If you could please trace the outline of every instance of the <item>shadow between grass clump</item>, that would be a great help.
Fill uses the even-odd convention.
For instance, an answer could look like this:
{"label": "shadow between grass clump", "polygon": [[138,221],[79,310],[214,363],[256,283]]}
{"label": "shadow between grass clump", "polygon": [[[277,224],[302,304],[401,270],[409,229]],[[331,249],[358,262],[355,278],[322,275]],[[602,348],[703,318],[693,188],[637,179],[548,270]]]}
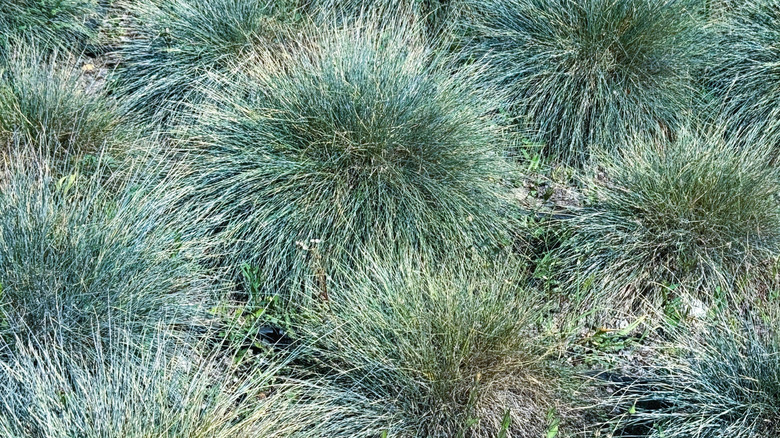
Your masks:
{"label": "shadow between grass clump", "polygon": [[[320,381],[349,394],[343,402],[349,404],[358,399],[374,417],[383,419],[375,430],[363,430],[358,418],[345,417],[338,424],[341,428],[353,421],[352,432],[343,436],[375,436],[381,432],[392,436],[537,437],[560,426],[560,437],[572,431],[567,428],[577,416],[567,408],[567,400],[559,391],[566,384],[560,373],[547,362],[551,344],[538,326],[546,311],[541,295],[524,289],[519,281],[517,261],[502,258],[494,268],[470,267],[467,262],[442,266],[432,265],[421,268],[419,262],[403,261],[392,263],[373,261],[337,277],[343,280],[330,283],[325,300],[319,285],[313,281],[309,296],[300,298],[302,320],[298,330],[307,345],[302,360],[307,361],[301,379]],[[331,405],[327,409],[339,410],[339,405]]]}
{"label": "shadow between grass clump", "polygon": [[635,376],[625,376],[624,381],[611,396],[596,405],[609,410],[614,418],[603,426],[602,432],[614,437],[690,438],[772,438],[780,435],[777,419],[780,415],[780,340],[774,327],[740,326],[721,322],[712,324],[699,335],[679,331],[670,345],[659,353],[654,363],[640,368]]}
{"label": "shadow between grass clump", "polygon": [[776,168],[769,164],[767,145],[757,144],[750,148],[741,148],[723,141],[722,130],[700,132],[684,131],[675,142],[646,142],[638,140],[623,146],[618,156],[603,155],[602,165],[589,182],[590,201],[576,216],[563,224],[570,236],[559,249],[561,281],[565,290],[582,303],[598,303],[635,311],[646,305],[654,307],[676,296],[699,299],[707,305],[719,301],[734,306],[756,299],[755,289],[745,285],[768,284],[770,263],[777,254],[780,237],[780,218],[776,201],[780,186]]}
{"label": "shadow between grass clump", "polygon": [[257,62],[252,56],[253,47],[277,46],[285,40],[284,36],[300,17],[293,1],[245,0],[143,0],[123,5],[131,17],[126,27],[127,36],[118,51],[120,61],[117,67],[114,84],[122,99],[124,109],[140,122],[165,127],[182,115],[196,110],[190,105],[197,105],[204,99],[203,88],[218,86],[209,74],[216,73],[228,75],[240,73],[242,63]]}
{"label": "shadow between grass clump", "polygon": [[311,247],[316,247],[315,263],[328,274],[330,266],[353,263],[352,256],[373,248],[388,248],[392,251],[418,250],[424,260],[477,257],[510,248],[515,237],[515,208],[509,201],[506,183],[516,174],[513,164],[507,159],[503,131],[491,120],[489,99],[467,69],[456,75],[439,65],[445,61],[424,46],[418,29],[407,25],[385,26],[362,22],[341,27],[316,29],[298,45],[285,48],[251,70],[247,80],[235,85],[232,93],[210,90],[214,102],[204,106],[198,122],[181,130],[179,143],[188,194],[181,209],[194,213],[189,226],[192,233],[213,236],[213,252],[236,273],[243,262],[259,269],[265,289],[275,293],[296,284],[310,267]]}
{"label": "shadow between grass clump", "polygon": [[534,140],[544,142],[546,153],[572,164],[584,164],[593,147],[614,147],[639,134],[652,138],[673,137],[680,124],[682,115],[689,111],[695,95],[691,79],[693,72],[700,67],[703,44],[707,39],[701,21],[701,2],[694,0],[557,0],[550,1],[512,0],[466,1],[461,2],[464,9],[460,32],[469,56],[488,59],[492,67],[485,70],[482,78],[508,90],[510,95],[503,107],[520,120],[527,120],[538,134]]}

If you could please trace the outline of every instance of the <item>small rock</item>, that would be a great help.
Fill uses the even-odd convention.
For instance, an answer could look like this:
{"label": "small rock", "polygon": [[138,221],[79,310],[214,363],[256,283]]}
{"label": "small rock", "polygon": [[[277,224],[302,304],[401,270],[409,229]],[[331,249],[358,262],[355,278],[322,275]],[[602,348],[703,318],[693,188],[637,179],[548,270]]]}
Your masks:
{"label": "small rock", "polygon": [[528,189],[524,187],[517,187],[512,190],[512,194],[514,198],[520,201],[526,200],[529,196],[530,193]]}
{"label": "small rock", "polygon": [[708,310],[707,306],[700,300],[692,298],[689,304],[688,314],[691,318],[698,319],[703,319],[707,316]]}

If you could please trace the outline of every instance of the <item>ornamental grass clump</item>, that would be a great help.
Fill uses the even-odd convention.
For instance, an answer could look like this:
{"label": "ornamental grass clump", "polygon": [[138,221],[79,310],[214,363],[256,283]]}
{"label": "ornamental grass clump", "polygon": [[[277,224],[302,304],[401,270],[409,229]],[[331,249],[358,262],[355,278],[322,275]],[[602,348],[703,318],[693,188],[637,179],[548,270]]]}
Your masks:
{"label": "ornamental grass clump", "polygon": [[[562,383],[560,376],[546,361],[550,347],[539,329],[545,310],[540,294],[522,288],[517,261],[502,258],[495,268],[484,270],[462,263],[420,268],[418,263],[403,262],[387,263],[374,261],[340,276],[344,281],[331,283],[324,301],[321,288],[315,281],[307,309],[308,320],[297,329],[309,348],[308,374],[313,373],[332,388],[341,388],[359,399],[381,420],[378,429],[361,432],[359,419],[353,419],[355,436],[373,436],[386,432],[388,436],[411,437],[495,437],[500,436],[541,437],[558,423],[563,434],[571,417],[566,409],[566,399],[558,393]],[[550,411],[558,415],[548,417]]]}
{"label": "ornamental grass clump", "polygon": [[78,66],[78,58],[65,52],[45,53],[37,46],[15,45],[6,57],[0,57],[0,146],[4,155],[12,145],[14,136],[22,138],[25,143],[37,145],[40,149],[45,144],[59,154],[79,156],[88,153],[98,154],[105,146],[118,144],[125,134],[121,127],[121,119],[113,104],[102,90],[89,90]]}
{"label": "ornamental grass clump", "polygon": [[772,143],[776,149],[780,146],[780,66],[780,53],[777,43],[780,38],[780,2],[775,0],[762,0],[753,2],[745,2],[727,9],[716,25],[718,37],[709,78],[713,90],[722,100],[723,115],[734,135],[749,136],[758,133]]}
{"label": "ornamental grass clump", "polygon": [[210,305],[210,290],[198,268],[188,259],[189,250],[169,223],[167,213],[171,192],[163,186],[147,187],[140,176],[131,178],[127,175],[143,175],[141,170],[123,172],[121,177],[105,173],[100,163],[88,172],[82,172],[78,167],[58,168],[44,155],[20,145],[5,161],[0,180],[0,285],[0,322],[0,336],[7,341],[16,337],[55,340],[63,346],[77,350],[93,348],[94,335],[108,336],[114,327],[124,327],[138,343],[150,325],[162,323],[176,325],[183,330],[206,323],[205,309]]}
{"label": "ornamental grass clump", "polygon": [[442,35],[442,31],[447,30],[452,23],[452,19],[459,9],[454,3],[458,1],[442,0],[323,0],[316,2],[309,2],[307,10],[317,19],[347,21],[360,20],[362,16],[374,14],[373,18],[385,17],[397,20],[406,18],[411,21],[418,21],[425,24],[429,36],[435,41]]}
{"label": "ornamental grass clump", "polygon": [[234,363],[232,356],[206,350],[205,354],[196,354],[202,346],[184,346],[169,337],[165,328],[152,329],[151,342],[144,349],[135,348],[132,339],[116,338],[108,348],[97,351],[97,361],[83,357],[81,353],[51,342],[44,343],[32,342],[23,344],[11,357],[0,360],[0,435],[11,438],[71,438],[76,436],[86,438],[120,437],[125,438],[168,437],[173,438],[228,438],[333,436],[320,431],[328,418],[316,416],[316,412],[297,407],[296,397],[305,397],[306,390],[276,380],[283,362]]}
{"label": "ornamental grass clump", "polygon": [[614,417],[604,428],[621,437],[684,438],[772,438],[780,436],[780,385],[780,338],[774,329],[767,331],[758,327],[735,327],[717,326],[705,331],[703,335],[678,336],[673,348],[659,355],[654,364],[643,367],[637,377],[625,379],[626,383],[600,404],[612,410]]}
{"label": "ornamental grass clump", "polygon": [[461,32],[470,57],[487,58],[492,64],[483,78],[507,89],[510,95],[504,107],[520,121],[528,121],[536,133],[535,140],[544,142],[546,153],[570,163],[581,164],[587,159],[593,146],[615,147],[637,132],[655,138],[673,136],[694,97],[691,76],[699,66],[702,42],[708,41],[700,23],[698,0],[488,0],[466,2]]}
{"label": "ornamental grass clump", "polygon": [[215,92],[196,124],[182,131],[180,172],[186,172],[188,196],[183,209],[195,213],[193,232],[210,234],[218,244],[213,251],[235,270],[244,261],[261,270],[266,287],[275,292],[309,270],[312,263],[327,271],[330,265],[358,263],[361,250],[375,248],[404,251],[414,249],[426,260],[469,257],[501,250],[513,244],[515,221],[506,185],[516,170],[506,156],[504,133],[491,119],[489,98],[474,82],[474,75],[468,69],[455,74],[439,65],[444,61],[427,49],[415,29],[403,25],[383,27],[360,22],[336,28],[321,28],[297,46],[291,45],[248,73],[250,77],[229,93]]}
{"label": "ornamental grass clump", "polygon": [[0,3],[0,56],[7,48],[7,43],[14,41],[22,41],[33,42],[49,49],[64,48],[77,50],[95,36],[96,25],[94,21],[98,14],[98,0],[9,0]]}
{"label": "ornamental grass clump", "polygon": [[223,74],[236,73],[242,62],[250,62],[251,49],[256,46],[278,45],[283,38],[286,28],[295,16],[292,1],[248,0],[143,0],[125,5],[131,17],[127,27],[128,37],[117,51],[121,61],[116,69],[115,84],[123,99],[125,109],[141,122],[163,124],[170,122],[179,112],[192,110],[191,104],[197,104],[204,98],[199,89],[214,84],[208,73],[218,72]]}
{"label": "ornamental grass clump", "polygon": [[564,224],[570,234],[560,250],[562,280],[569,290],[581,297],[636,310],[643,303],[658,304],[681,294],[711,303],[715,297],[726,298],[732,304],[743,302],[752,296],[745,284],[769,284],[768,269],[777,253],[780,240],[780,218],[776,200],[780,189],[776,167],[769,164],[767,147],[759,145],[745,149],[723,141],[721,129],[716,132],[682,132],[675,142],[631,142],[622,147],[619,156],[605,156],[602,160],[603,171],[591,180],[590,202],[572,219]]}

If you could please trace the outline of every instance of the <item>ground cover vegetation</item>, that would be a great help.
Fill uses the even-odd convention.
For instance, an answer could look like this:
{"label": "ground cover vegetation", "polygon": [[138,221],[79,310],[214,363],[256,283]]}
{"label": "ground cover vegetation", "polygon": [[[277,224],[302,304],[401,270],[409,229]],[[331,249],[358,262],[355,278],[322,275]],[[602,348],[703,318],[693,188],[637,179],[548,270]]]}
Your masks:
{"label": "ground cover vegetation", "polygon": [[618,389],[605,403],[615,407],[613,420],[604,426],[620,436],[646,436],[655,437],[668,436],[723,437],[778,437],[778,386],[780,379],[778,364],[778,338],[774,327],[720,323],[707,327],[701,334],[677,333],[674,348],[660,353],[657,362],[638,371],[642,374]]}
{"label": "ground cover vegetation", "polygon": [[294,1],[220,0],[199,1],[191,0],[159,1],[147,0],[138,2],[127,2],[124,6],[129,19],[125,31],[127,35],[120,44],[118,55],[122,62],[117,66],[116,89],[122,97],[123,107],[136,120],[164,125],[167,120],[202,100],[204,89],[212,88],[217,84],[208,73],[228,74],[236,71],[237,64],[246,63],[255,46],[277,45],[285,39],[284,34],[293,30],[288,26],[296,21]]}
{"label": "ground cover vegetation", "polygon": [[0,227],[0,284],[2,288],[2,334],[10,340],[32,338],[76,349],[89,347],[97,334],[109,339],[115,329],[142,335],[145,327],[159,323],[178,324],[183,328],[204,323],[208,318],[204,308],[210,304],[210,293],[195,264],[187,258],[186,249],[174,231],[165,225],[165,203],[170,201],[160,194],[135,188],[132,181],[113,183],[98,164],[98,170],[83,172],[76,166],[54,173],[55,164],[42,153],[25,151],[24,145],[15,143],[15,152],[6,159],[0,184],[0,204],[4,213]]}
{"label": "ground cover vegetation", "polygon": [[724,142],[719,132],[700,132],[681,132],[674,142],[647,142],[636,139],[616,153],[599,161],[603,173],[596,173],[589,184],[591,199],[577,216],[564,224],[571,235],[559,249],[562,279],[571,279],[565,289],[575,295],[582,294],[587,302],[594,300],[632,307],[654,305],[685,295],[707,302],[727,298],[735,306],[750,295],[751,279],[770,278],[767,264],[777,252],[780,241],[780,218],[775,194],[780,190],[777,168],[770,163],[771,151],[757,144],[750,148]]}
{"label": "ground cover vegetation", "polygon": [[215,93],[212,102],[204,104],[197,120],[180,132],[183,166],[191,174],[183,183],[189,186],[185,209],[200,217],[195,232],[210,234],[234,272],[243,262],[259,268],[266,287],[277,293],[311,269],[312,259],[328,274],[330,265],[360,264],[361,253],[375,248],[397,253],[414,248],[424,260],[439,261],[449,255],[483,257],[510,247],[516,236],[507,182],[516,176],[502,128],[490,118],[491,101],[473,80],[472,70],[453,75],[424,44],[424,39],[405,23],[397,22],[397,27],[362,21],[315,32],[300,44],[258,57],[267,60],[246,71],[246,80],[233,84],[234,90]]}
{"label": "ground cover vegetation", "polygon": [[707,37],[700,19],[702,1],[613,0],[562,0],[558,1],[490,0],[484,1],[464,2],[467,10],[463,33],[471,56],[487,57],[491,66],[484,79],[511,91],[503,108],[534,127],[534,139],[544,142],[546,153],[561,158],[570,163],[583,163],[593,146],[616,148],[634,134],[662,137],[672,136],[682,121],[694,98],[692,76],[700,65],[702,45]]}
{"label": "ground cover vegetation", "polygon": [[[389,270],[374,257],[358,270],[352,268],[328,289],[328,302],[315,299],[301,313],[309,316],[300,324],[301,335],[314,340],[309,354],[315,354],[317,365],[307,370],[317,372],[334,387],[349,388],[366,398],[378,417],[384,419],[381,429],[393,436],[498,436],[501,432],[522,437],[541,436],[560,419],[547,416],[551,412],[561,412],[561,401],[566,399],[560,372],[546,360],[552,349],[545,341],[541,325],[546,306],[540,294],[524,288],[517,260],[505,259],[495,268],[487,270],[454,263],[444,267],[428,266],[422,269],[407,259],[399,261]],[[309,296],[321,297],[316,288]],[[573,414],[565,420],[577,421]]]}
{"label": "ground cover vegetation", "polygon": [[778,55],[777,41],[780,36],[780,28],[777,24],[778,20],[778,2],[753,2],[737,5],[731,5],[730,12],[719,19],[713,27],[717,30],[718,64],[713,67],[711,76],[707,78],[711,83],[711,90],[719,95],[726,122],[731,135],[744,138],[750,138],[757,135],[768,138],[761,140],[777,147],[780,142],[780,129],[777,125],[778,113],[777,101],[779,94],[776,86],[780,73],[777,63]]}
{"label": "ground cover vegetation", "polygon": [[778,245],[780,241],[777,101],[780,30],[777,1],[637,0],[364,0],[25,0],[0,3],[0,435],[14,438],[137,437],[529,437],[778,438]]}
{"label": "ground cover vegetation", "polygon": [[86,44],[96,35],[96,30],[99,24],[100,10],[99,0],[20,0],[3,2],[0,8],[0,53],[4,52],[7,48],[9,41],[20,40],[42,44],[51,49],[59,47],[73,49],[77,52],[84,49]]}
{"label": "ground cover vegetation", "polygon": [[448,33],[454,23],[454,19],[461,9],[456,5],[457,1],[443,0],[321,0],[323,1],[305,3],[306,10],[312,15],[315,21],[333,22],[335,20],[342,23],[361,19],[361,16],[368,14],[373,15],[374,19],[391,18],[397,21],[402,17],[406,17],[421,24],[426,36],[430,38],[429,42],[444,43],[447,39],[441,37],[453,35]]}
{"label": "ground cover vegetation", "polygon": [[122,121],[114,101],[100,91],[88,92],[85,88],[86,82],[81,73],[78,56],[67,52],[46,53],[39,45],[15,44],[9,48],[7,55],[0,62],[0,142],[4,143],[3,152],[8,152],[10,143],[15,136],[22,137],[25,144],[37,144],[41,151],[47,148],[58,155],[78,158],[84,155],[98,153],[105,147],[117,146],[130,134],[122,131]]}

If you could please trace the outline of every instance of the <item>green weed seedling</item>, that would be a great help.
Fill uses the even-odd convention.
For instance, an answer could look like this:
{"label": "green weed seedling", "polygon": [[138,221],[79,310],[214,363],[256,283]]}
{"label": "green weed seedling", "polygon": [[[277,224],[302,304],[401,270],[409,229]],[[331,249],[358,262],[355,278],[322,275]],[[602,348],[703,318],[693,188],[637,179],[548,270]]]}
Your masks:
{"label": "green weed seedling", "polygon": [[647,316],[643,315],[632,322],[622,329],[613,329],[599,328],[591,335],[584,340],[585,345],[590,351],[585,360],[588,364],[610,365],[621,351],[630,350],[641,344],[650,332],[650,328],[646,328],[639,334],[634,334],[639,326],[646,322]]}
{"label": "green weed seedling", "polygon": [[557,438],[558,436],[560,424],[560,419],[555,409],[553,408],[547,411],[547,421],[549,425],[544,438]]}

